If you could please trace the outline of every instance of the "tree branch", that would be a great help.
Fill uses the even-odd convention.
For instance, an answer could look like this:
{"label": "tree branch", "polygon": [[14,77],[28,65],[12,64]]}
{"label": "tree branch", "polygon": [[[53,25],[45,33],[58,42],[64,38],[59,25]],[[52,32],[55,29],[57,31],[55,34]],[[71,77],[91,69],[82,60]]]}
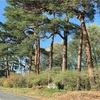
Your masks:
{"label": "tree branch", "polygon": [[56,34],[52,34],[49,36],[44,36],[39,38],[41,39],[45,38],[48,39],[52,37],[52,36],[57,34],[63,39],[65,38],[59,33],[54,33]]}
{"label": "tree branch", "polygon": [[47,39],[52,38],[50,37],[54,35],[55,34],[51,34],[50,36],[43,36],[39,38],[41,39],[46,38]]}
{"label": "tree branch", "polygon": [[81,29],[81,26],[78,25],[74,23],[71,22],[67,22],[70,24],[75,27],[79,29]]}
{"label": "tree branch", "polygon": [[65,38],[59,33],[55,33],[57,34],[63,39]]}

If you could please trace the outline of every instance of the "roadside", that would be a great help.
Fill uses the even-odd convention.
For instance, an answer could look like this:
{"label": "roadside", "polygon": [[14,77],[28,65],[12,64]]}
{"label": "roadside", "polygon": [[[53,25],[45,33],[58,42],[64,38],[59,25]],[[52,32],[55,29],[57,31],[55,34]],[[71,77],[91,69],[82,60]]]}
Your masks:
{"label": "roadside", "polygon": [[60,90],[56,91],[58,90],[52,89],[54,90],[50,89],[46,89],[42,88],[44,89],[34,88],[10,88],[0,87],[1,92],[2,91],[11,92],[9,93],[19,94],[25,96],[31,97],[34,98],[38,98],[40,100],[48,100],[53,98],[54,96],[52,95],[56,92],[59,92],[57,93],[61,94],[65,93]]}
{"label": "roadside", "polygon": [[11,93],[9,92],[0,91],[0,100],[40,100],[35,98],[34,98],[20,95]]}
{"label": "roadside", "polygon": [[96,91],[75,91],[71,92],[59,90],[60,91],[54,90],[50,90],[44,89],[46,90],[40,89],[36,89],[30,88],[32,89],[28,88],[8,88],[0,87],[0,90],[9,92],[22,95],[30,97],[37,98],[40,100],[100,100],[100,92]]}

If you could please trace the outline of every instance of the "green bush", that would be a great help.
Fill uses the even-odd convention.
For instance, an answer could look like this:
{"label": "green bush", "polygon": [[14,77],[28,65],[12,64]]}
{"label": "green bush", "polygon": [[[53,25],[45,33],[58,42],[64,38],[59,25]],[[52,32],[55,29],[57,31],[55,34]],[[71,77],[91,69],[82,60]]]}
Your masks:
{"label": "green bush", "polygon": [[[48,85],[48,81],[50,84],[50,82],[56,84],[58,87],[58,89],[63,89],[64,87],[64,89],[69,91],[73,91],[77,89],[77,80],[79,76],[81,80],[80,81],[80,86],[81,90],[89,90],[91,89],[90,84],[90,80],[88,74],[88,72],[87,71],[83,71],[79,73],[77,71],[73,70],[68,70],[64,72],[61,72],[58,67],[57,71],[55,67],[53,70],[54,71],[46,71],[42,73],[41,73],[38,75],[33,74],[31,75],[25,75],[23,76],[19,75],[15,75],[9,76],[11,77],[6,79],[4,78],[0,78],[0,86],[2,86],[2,85],[6,87],[15,87],[24,88],[26,87],[31,88],[35,86],[43,86]],[[96,70],[95,72],[96,84],[97,82],[96,87],[94,84],[94,90],[96,90],[100,91],[100,70]]]}
{"label": "green bush", "polygon": [[11,89],[13,86],[13,81],[11,81],[3,85],[6,87],[10,87]]}
{"label": "green bush", "polygon": [[3,86],[6,87],[11,87],[12,89],[13,85],[13,80],[15,80],[11,77],[7,78],[5,78],[3,82]]}
{"label": "green bush", "polygon": [[3,86],[3,81],[6,79],[3,77],[1,78],[0,79],[0,86]]}
{"label": "green bush", "polygon": [[26,87],[26,79],[27,81],[26,77],[19,75],[16,75],[12,76],[4,80],[3,85],[5,87],[17,87],[22,88]]}
{"label": "green bush", "polygon": [[34,80],[32,80],[33,87],[34,86],[47,85],[48,83],[48,75],[44,73],[39,75],[33,76],[35,77]]}
{"label": "green bush", "polygon": [[61,67],[59,66],[54,67],[52,68],[52,72],[55,74],[59,74],[61,71]]}
{"label": "green bush", "polygon": [[32,82],[34,79],[34,75],[27,75],[29,76],[25,76],[27,80],[26,81],[26,87],[30,88],[33,87],[33,83]]}
{"label": "green bush", "polygon": [[27,79],[25,77],[21,76],[17,78],[16,78],[13,83],[13,86],[16,87],[22,88],[26,87],[26,81]]}
{"label": "green bush", "polygon": [[95,69],[95,76],[97,85],[96,86],[96,90],[99,91],[100,91],[100,68],[96,68],[98,69]]}
{"label": "green bush", "polygon": [[[75,90],[76,88],[76,82],[77,84],[76,80],[77,82],[77,77],[78,75],[76,71],[69,71],[71,70],[64,72],[60,72],[60,73],[56,75],[57,76],[53,78],[55,79],[53,79],[55,84],[58,85],[62,85],[63,86],[64,84],[64,89],[69,90]],[[59,86],[58,87],[59,89]]]}

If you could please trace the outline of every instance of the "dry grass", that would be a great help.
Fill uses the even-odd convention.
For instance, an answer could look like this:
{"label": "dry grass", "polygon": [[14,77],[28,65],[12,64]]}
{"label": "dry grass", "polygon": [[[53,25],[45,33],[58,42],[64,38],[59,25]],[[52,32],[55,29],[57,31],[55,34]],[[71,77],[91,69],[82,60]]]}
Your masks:
{"label": "dry grass", "polygon": [[74,92],[63,94],[63,95],[58,97],[54,99],[51,100],[100,100],[100,92],[93,91],[89,91],[77,92],[76,91]]}
{"label": "dry grass", "polygon": [[[53,90],[54,91],[49,90],[48,92],[46,88],[46,90],[44,89],[45,90],[41,89],[37,89],[31,88],[32,89],[28,88],[8,88],[0,87],[0,90],[10,92],[17,94],[28,96],[30,97],[39,98],[39,100],[100,100],[100,92],[96,91],[81,91],[67,92],[68,93],[60,91],[57,92]],[[40,99],[41,98],[43,99]]]}

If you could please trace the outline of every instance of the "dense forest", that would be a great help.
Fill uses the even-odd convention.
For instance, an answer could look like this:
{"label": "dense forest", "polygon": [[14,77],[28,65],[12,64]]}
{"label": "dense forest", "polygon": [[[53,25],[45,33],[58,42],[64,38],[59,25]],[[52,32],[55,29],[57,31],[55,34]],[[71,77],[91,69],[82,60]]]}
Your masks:
{"label": "dense forest", "polygon": [[[6,18],[6,23],[0,22],[0,78],[0,85],[10,87],[28,87],[30,88],[34,86],[44,86],[48,85],[48,88],[54,88],[72,90],[100,90],[100,74],[99,76],[100,70],[100,26],[94,22],[95,15],[100,13],[100,0],[5,0],[9,4],[4,8],[5,12],[4,15]],[[44,41],[46,45],[49,42],[45,42],[49,39],[51,41],[48,47],[44,49],[40,44]],[[58,35],[63,42],[55,42],[55,37],[56,39]],[[69,36],[72,37],[69,42]]]}

